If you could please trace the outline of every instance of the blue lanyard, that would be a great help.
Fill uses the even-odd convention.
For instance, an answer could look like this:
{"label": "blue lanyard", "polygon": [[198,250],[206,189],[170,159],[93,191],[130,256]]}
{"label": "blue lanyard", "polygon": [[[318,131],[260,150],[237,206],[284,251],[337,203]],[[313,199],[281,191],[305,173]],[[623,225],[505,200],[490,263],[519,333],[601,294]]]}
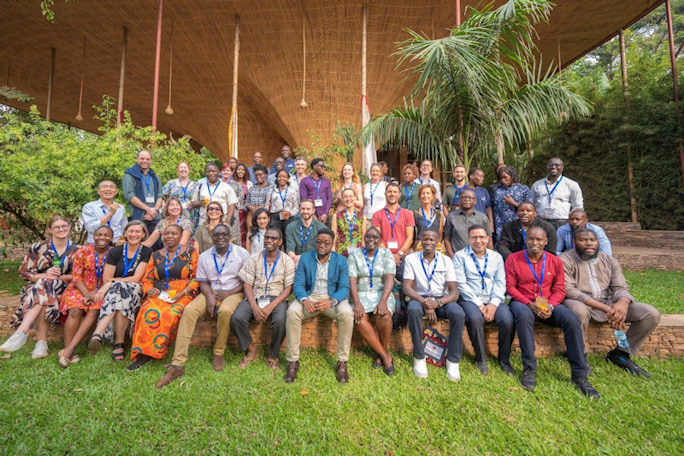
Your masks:
{"label": "blue lanyard", "polygon": [[[108,211],[106,211],[104,207],[101,207],[101,209],[104,217],[105,216],[106,216]],[[108,225],[106,226],[111,226],[111,217],[110,220],[108,220],[106,224]]]}
{"label": "blue lanyard", "polygon": [[189,179],[188,182],[185,186],[182,186],[180,179],[178,179],[179,185],[183,192],[183,201],[186,201],[187,199],[187,190],[191,182]]}
{"label": "blue lanyard", "polygon": [[563,176],[561,176],[550,191],[547,183],[546,180],[544,182],[548,196],[548,203],[551,204],[552,198],[552,196],[558,186],[563,179]]}
{"label": "blue lanyard", "polygon": [[410,191],[408,189],[408,184],[404,184],[405,186],[405,193],[407,201],[407,205],[411,197],[414,190],[415,184],[415,179],[413,183],[412,183]]}
{"label": "blue lanyard", "polygon": [[430,229],[436,217],[436,214],[434,213],[432,208],[430,208],[430,219],[429,224],[423,208],[422,206],[421,209],[422,216],[426,226],[426,229]]}
{"label": "blue lanyard", "polygon": [[380,181],[376,184],[375,185],[375,189],[373,189],[373,184],[371,183],[369,183],[370,200],[370,204],[372,208],[373,202],[373,198],[376,191],[380,183]]}
{"label": "blue lanyard", "polygon": [[230,245],[229,247],[226,254],[226,255],[220,268],[219,268],[217,259],[215,251],[212,255],[214,260],[215,266],[217,272],[217,276],[216,285],[220,284],[220,278],[227,263],[231,250]]}
{"label": "blue lanyard", "polygon": [[165,267],[165,287],[168,291],[169,287],[169,276],[170,268],[179,254],[181,249],[181,245],[180,244],[174,256],[169,263],[169,254],[168,247],[166,248]]}
{"label": "blue lanyard", "polygon": [[384,209],[391,229],[391,238],[394,239],[394,226],[396,225],[399,215],[401,211],[401,207],[398,207],[397,210],[395,217],[394,222],[391,221],[388,209],[386,208]]}
{"label": "blue lanyard", "polygon": [[521,226],[523,241],[523,249],[526,249],[526,230]]}
{"label": "blue lanyard", "polygon": [[277,250],[276,258],[271,269],[270,273],[268,273],[267,260],[267,253],[264,249],[264,272],[266,281],[264,293],[265,296],[268,296],[268,288],[270,280],[273,274],[277,264],[279,260],[280,250]]}
{"label": "blue lanyard", "polygon": [[277,190],[278,190],[280,197],[280,198],[283,204],[283,210],[285,210],[285,202],[287,197],[288,189],[287,187],[286,187],[284,196],[280,189],[279,186]]}
{"label": "blue lanyard", "polygon": [[53,241],[51,239],[51,246],[55,256],[59,259],[60,263],[60,267],[63,267],[67,252],[68,252],[70,246],[70,242],[67,238],[67,245],[64,252],[63,256],[60,256],[55,246]]}
{"label": "blue lanyard", "polygon": [[147,175],[143,174],[142,175],[142,179],[145,185],[147,190],[147,194],[151,194],[150,188],[151,178],[151,177],[148,173]]}
{"label": "blue lanyard", "polygon": [[373,273],[374,265],[378,252],[379,249],[376,249],[376,250],[373,257],[372,263],[370,262],[369,261],[366,248],[364,246],[363,251],[364,255],[366,264],[368,268],[370,277],[370,288],[372,291],[373,285]]}
{"label": "blue lanyard", "polygon": [[430,298],[431,296],[431,282],[433,278],[435,273],[438,260],[438,258],[436,254],[435,255],[434,261],[431,273],[428,275],[427,271],[424,264],[424,258],[422,250],[420,254],[420,259],[421,265],[427,280],[428,288],[428,294]]}
{"label": "blue lanyard", "polygon": [[531,262],[527,253],[527,251],[524,251],[524,255],[528,265],[535,279],[539,286],[539,296],[543,298],[543,291],[542,287],[544,278],[545,267],[546,263],[546,252],[543,252],[542,259],[541,277],[537,276],[535,269]]}
{"label": "blue lanyard", "polygon": [[128,243],[124,243],[124,268],[122,277],[125,278],[127,277],[129,271],[135,262],[138,256],[139,250],[140,252],[141,245],[138,245],[138,247],[133,258],[131,258],[129,262],[128,257]]}
{"label": "blue lanyard", "polygon": [[303,232],[303,226],[300,226],[300,237],[301,245],[302,249],[303,249],[312,231],[313,225],[313,221],[312,224],[308,229],[306,237],[304,237]]}
{"label": "blue lanyard", "polygon": [[320,188],[322,180],[323,179],[319,179],[317,182],[312,176],[311,179],[316,190],[316,195],[317,199],[320,199]]}
{"label": "blue lanyard", "polygon": [[480,268],[479,263],[477,258],[474,254],[471,249],[470,255],[474,262],[476,267],[477,271],[481,278],[481,288],[484,293],[486,291],[485,282],[486,272],[488,261],[488,253],[485,254],[484,263],[484,267],[482,271]]}
{"label": "blue lanyard", "polygon": [[96,288],[98,283],[99,285],[100,283],[101,277],[103,272],[106,260],[109,252],[109,248],[108,248],[103,257],[102,260],[101,265],[98,260],[98,254],[96,250],[95,253],[95,258],[96,278]]}
{"label": "blue lanyard", "polygon": [[349,240],[350,245],[353,238],[353,233],[355,225],[357,218],[357,212],[358,211],[354,210],[353,218],[351,221],[349,218],[345,209],[345,217],[348,225],[349,233]]}
{"label": "blue lanyard", "polygon": [[219,180],[214,188],[213,192],[211,191],[208,180],[206,183],[206,184],[209,195],[210,203],[213,199],[213,196],[215,193],[218,187],[221,183],[221,181]]}

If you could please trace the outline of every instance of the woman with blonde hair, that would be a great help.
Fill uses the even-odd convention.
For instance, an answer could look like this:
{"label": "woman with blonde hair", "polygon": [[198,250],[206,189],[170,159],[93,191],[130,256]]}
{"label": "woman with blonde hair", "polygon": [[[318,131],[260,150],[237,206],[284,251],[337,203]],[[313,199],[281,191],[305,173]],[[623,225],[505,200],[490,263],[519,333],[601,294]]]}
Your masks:
{"label": "woman with blonde hair", "polygon": [[197,181],[192,181],[189,176],[191,171],[190,165],[186,162],[179,162],[176,169],[178,177],[167,182],[162,189],[162,194],[167,201],[171,198],[175,198],[179,200],[183,208],[184,215],[192,222],[193,232],[194,233],[199,214],[198,210],[191,207],[191,202],[198,185]]}
{"label": "woman with blonde hair", "polygon": [[437,250],[443,253],[441,242],[443,234],[442,212],[433,206],[436,196],[436,191],[433,185],[427,183],[420,186],[417,190],[420,202],[420,207],[414,211],[415,229],[415,236],[414,251],[422,250],[422,246],[419,240],[423,231],[430,229],[439,233]]}
{"label": "woman with blonde hair", "polygon": [[385,192],[387,183],[382,180],[382,170],[379,164],[375,163],[370,167],[370,180],[364,187],[363,195],[364,201],[363,212],[366,219],[371,220],[374,213],[385,208],[386,204]]}
{"label": "woman with blonde hair", "polygon": [[359,177],[352,163],[346,161],[343,165],[339,175],[338,183],[338,187],[336,195],[336,212],[344,210],[345,206],[344,202],[342,200],[342,192],[347,189],[352,189],[354,192],[354,207],[360,211],[363,207],[363,191]]}

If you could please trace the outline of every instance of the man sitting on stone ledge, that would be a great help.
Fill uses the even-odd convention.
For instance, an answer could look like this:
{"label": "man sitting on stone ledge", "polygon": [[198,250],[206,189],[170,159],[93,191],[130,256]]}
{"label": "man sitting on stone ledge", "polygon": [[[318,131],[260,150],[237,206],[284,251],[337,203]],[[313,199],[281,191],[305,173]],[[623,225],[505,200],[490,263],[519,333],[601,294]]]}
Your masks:
{"label": "man sitting on stone ledge", "polygon": [[264,235],[264,251],[252,255],[245,263],[239,274],[244,286],[244,294],[246,299],[240,303],[231,320],[231,327],[238,340],[240,351],[248,351],[239,364],[239,368],[244,368],[256,359],[258,354],[249,332],[249,323],[253,319],[263,323],[271,316],[271,344],[265,359],[270,368],[275,370],[280,368],[279,357],[280,347],[285,337],[287,306],[287,299],[291,293],[295,274],[295,268],[294,261],[279,249],[282,243],[282,233],[277,228],[268,228]]}
{"label": "man sitting on stone ledge", "polygon": [[564,253],[559,257],[564,263],[566,295],[564,302],[579,318],[585,333],[590,319],[600,322],[608,322],[613,330],[624,330],[626,321],[631,323],[626,335],[629,347],[625,349],[618,346],[608,353],[607,360],[635,375],[650,377],[649,373],[630,359],[630,355],[637,355],[642,343],[657,326],[660,320],[660,314],[654,307],[634,300],[617,260],[611,256],[600,251],[600,244],[596,233],[586,228],[579,228],[574,233],[574,241],[575,249]]}
{"label": "man sitting on stone ledge", "polygon": [[200,284],[201,293],[185,307],[179,325],[172,362],[167,372],[156,384],[159,389],[164,387],[184,374],[190,342],[198,319],[218,314],[217,334],[213,352],[213,369],[218,372],[225,367],[224,354],[229,334],[231,317],[243,297],[243,285],[238,276],[243,264],[249,257],[249,253],[244,249],[231,243],[231,232],[227,225],[219,224],[213,230],[211,236],[215,246],[200,255],[197,268],[196,279]]}
{"label": "man sitting on stone ledge", "polygon": [[288,309],[286,322],[287,340],[287,355],[288,365],[284,382],[291,383],[296,380],[299,368],[300,341],[302,321],[321,313],[327,317],[337,321],[337,382],[348,383],[347,361],[349,357],[354,321],[354,314],[348,300],[350,290],[348,272],[348,265],[345,257],[332,251],[335,233],[327,228],[323,228],[316,233],[315,250],[302,254],[296,272],[293,288],[295,299]]}
{"label": "man sitting on stone ledge", "polygon": [[413,345],[414,366],[413,371],[418,378],[426,378],[428,374],[423,343],[423,328],[422,317],[426,317],[429,324],[434,324],[438,317],[449,320],[449,330],[446,367],[446,374],[448,379],[455,382],[461,379],[459,366],[463,347],[462,336],[465,318],[464,310],[457,304],[458,292],[455,272],[452,260],[435,250],[439,239],[439,233],[432,229],[426,229],[421,234],[422,251],[406,255],[404,275],[402,285],[404,294],[410,298],[407,309],[408,325]]}
{"label": "man sitting on stone ledge", "polygon": [[542,228],[533,227],[528,230],[526,240],[526,250],[511,254],[505,262],[507,292],[511,296],[510,309],[513,314],[522,354],[523,372],[520,382],[524,389],[534,391],[536,384],[536,367],[534,329],[535,320],[545,324],[562,328],[572,375],[572,383],[586,396],[599,399],[600,395],[587,380],[588,368],[584,355],[584,345],[580,321],[572,311],[562,303],[565,293],[563,263],[554,255],[544,251],[547,242],[546,233]]}
{"label": "man sitting on stone ledge", "polygon": [[563,252],[571,250],[574,248],[573,236],[576,231],[581,228],[585,228],[594,232],[598,240],[600,252],[608,255],[612,255],[612,248],[609,240],[603,229],[599,226],[589,223],[586,212],[581,207],[570,212],[567,224],[563,225],[557,229],[557,239],[556,254],[559,255]]}

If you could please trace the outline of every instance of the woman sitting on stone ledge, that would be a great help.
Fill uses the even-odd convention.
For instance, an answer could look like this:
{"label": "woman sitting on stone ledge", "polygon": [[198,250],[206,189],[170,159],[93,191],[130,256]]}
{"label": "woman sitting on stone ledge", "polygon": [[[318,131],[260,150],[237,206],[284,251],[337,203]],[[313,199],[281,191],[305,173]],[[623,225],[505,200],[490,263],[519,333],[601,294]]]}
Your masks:
{"label": "woman sitting on stone ledge", "polygon": [[19,269],[19,276],[28,281],[20,293],[20,306],[15,313],[10,323],[10,327],[18,327],[17,331],[0,347],[0,351],[11,352],[19,350],[27,341],[29,332],[35,321],[38,340],[32,354],[34,360],[48,356],[47,335],[49,323],[58,323],[60,318],[59,309],[59,299],[72,279],[71,273],[74,256],[79,248],[77,244],[70,242],[69,237],[71,226],[67,218],[58,215],[51,218],[46,226],[51,238],[34,244],[28,250]]}
{"label": "woman sitting on stone ledge", "polygon": [[75,349],[95,324],[104,298],[104,291],[102,287],[103,273],[113,238],[113,230],[108,226],[99,226],[93,235],[94,245],[87,245],[80,248],[74,257],[73,274],[73,279],[60,299],[60,312],[67,315],[64,331],[65,349],[58,352],[58,362],[61,367],[66,368],[80,360],[74,353]]}

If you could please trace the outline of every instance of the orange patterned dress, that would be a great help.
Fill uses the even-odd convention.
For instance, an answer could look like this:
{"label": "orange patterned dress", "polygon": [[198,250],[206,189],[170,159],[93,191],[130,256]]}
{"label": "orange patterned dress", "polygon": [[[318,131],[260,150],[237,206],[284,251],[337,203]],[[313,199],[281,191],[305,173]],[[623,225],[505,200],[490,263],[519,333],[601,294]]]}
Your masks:
{"label": "orange patterned dress", "polygon": [[[174,259],[174,252],[169,252],[168,261],[173,260],[168,269],[168,283],[166,277],[167,249],[161,249],[153,254],[142,280],[142,290],[145,297],[143,304],[137,315],[133,337],[131,357],[134,362],[140,353],[158,359],[164,358],[169,346],[175,340],[177,328],[185,306],[195,297],[199,284],[195,279],[198,255],[190,246]],[[170,290],[180,292],[187,287],[191,287],[195,291],[170,304],[158,297],[146,296],[148,289],[155,288],[161,291]]]}

